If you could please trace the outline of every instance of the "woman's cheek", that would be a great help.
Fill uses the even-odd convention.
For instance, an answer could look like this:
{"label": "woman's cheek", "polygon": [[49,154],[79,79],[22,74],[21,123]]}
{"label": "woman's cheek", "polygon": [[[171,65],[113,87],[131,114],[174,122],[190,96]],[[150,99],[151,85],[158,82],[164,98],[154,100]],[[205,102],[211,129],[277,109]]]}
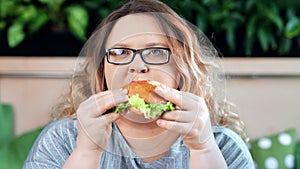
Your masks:
{"label": "woman's cheek", "polygon": [[154,80],[157,79],[156,81],[158,81],[169,87],[177,89],[179,85],[180,76],[179,72],[177,70],[170,67],[164,67],[166,68],[161,67],[160,69],[155,69],[158,71],[152,71],[156,73],[155,74],[154,76],[153,74]]}
{"label": "woman's cheek", "polygon": [[127,67],[125,66],[114,65],[110,65],[105,68],[105,74],[106,82],[108,89],[108,90],[112,90],[121,88],[123,87],[131,81],[132,79],[130,75],[127,70]]}

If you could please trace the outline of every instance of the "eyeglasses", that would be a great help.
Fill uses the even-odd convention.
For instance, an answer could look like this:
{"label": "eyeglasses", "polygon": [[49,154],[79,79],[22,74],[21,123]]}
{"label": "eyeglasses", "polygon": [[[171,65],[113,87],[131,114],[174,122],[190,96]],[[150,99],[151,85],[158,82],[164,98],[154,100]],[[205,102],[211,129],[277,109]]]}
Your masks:
{"label": "eyeglasses", "polygon": [[108,63],[119,65],[123,65],[131,63],[134,59],[136,54],[138,53],[146,64],[155,65],[160,65],[168,63],[170,59],[171,51],[169,48],[162,48],[157,47],[153,48],[149,48],[141,49],[135,50],[137,49],[123,48],[112,48],[106,49],[106,54]]}

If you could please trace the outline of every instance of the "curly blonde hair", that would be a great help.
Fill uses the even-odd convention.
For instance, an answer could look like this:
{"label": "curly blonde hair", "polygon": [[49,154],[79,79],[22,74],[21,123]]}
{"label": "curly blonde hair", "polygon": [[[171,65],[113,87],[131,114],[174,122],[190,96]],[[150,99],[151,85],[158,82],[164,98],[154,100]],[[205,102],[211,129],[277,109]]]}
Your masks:
{"label": "curly blonde hair", "polygon": [[[180,90],[195,94],[204,98],[211,114],[211,120],[214,125],[225,126],[232,129],[238,134],[247,142],[248,138],[244,130],[244,124],[234,110],[235,106],[226,100],[226,97],[220,96],[217,88],[223,80],[219,75],[221,74],[216,70],[222,70],[218,61],[218,53],[213,46],[201,32],[179,16],[169,7],[160,1],[152,0],[130,0],[107,16],[101,23],[85,45],[80,55],[86,56],[86,61],[79,66],[82,69],[76,69],[72,78],[68,95],[65,100],[58,105],[54,114],[54,118],[68,117],[73,116],[75,118],[76,110],[80,103],[98,91],[103,91],[107,90],[106,83],[104,76],[104,70],[105,42],[116,21],[120,18],[127,15],[141,13],[154,17],[158,22],[168,39],[168,45],[172,52],[172,57],[174,58],[176,66],[180,73],[181,78],[180,83]],[[221,85],[222,88],[226,87]]]}

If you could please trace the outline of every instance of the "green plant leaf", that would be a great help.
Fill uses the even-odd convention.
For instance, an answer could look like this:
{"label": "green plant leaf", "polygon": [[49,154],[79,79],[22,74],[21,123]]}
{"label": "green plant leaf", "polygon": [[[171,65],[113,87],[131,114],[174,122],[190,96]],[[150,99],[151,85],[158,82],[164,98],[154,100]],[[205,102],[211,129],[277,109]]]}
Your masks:
{"label": "green plant leaf", "polygon": [[256,31],[257,17],[256,18],[255,16],[251,18],[246,26],[246,37],[251,38],[249,37],[253,37]]}
{"label": "green plant leaf", "polygon": [[292,44],[292,40],[287,38],[281,38],[279,44],[280,42],[278,52],[281,54],[285,54],[289,52],[287,51],[290,51]]}
{"label": "green plant leaf", "polygon": [[227,20],[224,24],[224,25],[226,32],[226,42],[228,45],[231,52],[233,52],[235,49],[236,48],[235,43],[235,36],[234,25],[233,21]]}
{"label": "green plant leaf", "polygon": [[0,31],[4,29],[6,25],[6,22],[2,21],[0,21]]}
{"label": "green plant leaf", "polygon": [[292,19],[292,18],[296,17],[296,11],[293,9],[287,9],[286,14],[286,15],[288,19]]}
{"label": "green plant leaf", "polygon": [[258,35],[257,33],[258,39],[263,50],[263,51],[267,51],[268,49],[269,40],[268,33],[266,30],[263,26],[262,26],[258,28]]}
{"label": "green plant leaf", "polygon": [[35,18],[37,14],[37,10],[35,6],[31,5],[29,6],[23,6],[23,8],[19,8],[21,9],[17,12],[19,12],[19,17],[17,18],[17,22],[23,23],[27,23],[34,19]]}
{"label": "green plant leaf", "polygon": [[207,24],[205,19],[207,18],[201,17],[203,16],[198,14],[197,16],[196,23],[199,29],[203,32],[205,32],[207,28],[207,25],[205,24]]}
{"label": "green plant leaf", "polygon": [[245,5],[245,10],[248,11],[250,11],[252,7],[253,7],[255,3],[254,4],[254,0],[247,0],[246,2],[245,0],[245,3],[244,7]]}
{"label": "green plant leaf", "polygon": [[40,2],[45,4],[49,4],[54,2],[54,0],[37,0]]}
{"label": "green plant leaf", "polygon": [[249,37],[245,38],[245,43],[244,41],[245,47],[245,52],[247,56],[250,56],[252,53],[253,44],[254,42],[253,37]]}
{"label": "green plant leaf", "polygon": [[274,23],[277,27],[279,30],[280,31],[282,31],[284,26],[283,21],[280,15],[278,15],[275,13],[271,11],[267,12],[268,19]]}
{"label": "green plant leaf", "polygon": [[218,22],[218,20],[220,20],[227,17],[228,16],[224,15],[226,13],[222,12],[215,12],[210,15],[211,19],[210,17],[211,21]]}
{"label": "green plant leaf", "polygon": [[83,5],[90,9],[97,10],[100,6],[104,5],[104,2],[106,1],[101,1],[89,0],[85,0],[84,2],[83,0]]}
{"label": "green plant leaf", "polygon": [[273,34],[268,33],[269,41],[270,44],[272,49],[275,50],[276,50],[277,46],[278,46],[275,39],[275,36],[271,35]]}
{"label": "green plant leaf", "polygon": [[230,14],[230,17],[237,22],[241,22],[240,23],[244,22],[245,18],[244,16],[237,12],[234,12]]}
{"label": "green plant leaf", "polygon": [[66,0],[40,0],[38,1],[46,5],[47,5],[47,6],[51,12],[59,12],[61,9],[61,7]]}
{"label": "green plant leaf", "polygon": [[11,47],[12,48],[16,46],[24,40],[25,36],[25,34],[23,30],[23,25],[19,24],[15,24],[11,25],[8,29],[8,43],[9,47]]}
{"label": "green plant leaf", "polygon": [[104,18],[109,14],[110,10],[109,9],[103,8],[104,9],[100,9],[98,12],[101,18]]}
{"label": "green plant leaf", "polygon": [[211,5],[216,2],[213,0],[202,0],[203,4],[207,5]]}
{"label": "green plant leaf", "polygon": [[55,6],[59,6],[65,2],[67,0],[37,0],[40,2],[48,5]]}
{"label": "green plant leaf", "polygon": [[293,38],[300,35],[300,19],[296,17],[294,17],[288,21],[285,28],[285,36],[288,38]]}
{"label": "green plant leaf", "polygon": [[14,1],[2,0],[0,2],[0,18],[5,18],[11,13],[13,13],[11,12],[15,10],[13,10],[15,7],[15,3]]}
{"label": "green plant leaf", "polygon": [[78,5],[73,5],[66,8],[67,18],[70,30],[76,37],[83,41],[86,40],[86,29],[88,24],[89,16],[88,18],[88,13],[86,9]]}
{"label": "green plant leaf", "polygon": [[48,15],[43,11],[38,11],[38,14],[35,16],[34,21],[33,19],[31,23],[30,21],[29,28],[29,33],[34,33],[38,31],[39,31],[39,30],[42,26],[46,24],[49,19]]}

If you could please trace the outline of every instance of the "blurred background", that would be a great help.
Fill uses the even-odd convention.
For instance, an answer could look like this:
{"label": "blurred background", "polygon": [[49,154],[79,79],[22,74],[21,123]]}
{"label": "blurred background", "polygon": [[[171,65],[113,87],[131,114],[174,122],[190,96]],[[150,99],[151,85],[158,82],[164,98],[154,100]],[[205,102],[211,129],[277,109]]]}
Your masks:
{"label": "blurred background", "polygon": [[[274,152],[269,155],[277,156],[283,152],[293,153],[293,162],[299,161],[297,165],[300,169],[300,127],[299,123],[300,113],[300,0],[162,0],[181,16],[201,29],[215,46],[219,52],[227,83],[226,97],[237,105],[240,116],[245,123],[245,129],[251,140],[250,145],[262,138],[270,138],[291,130],[296,132],[291,139],[292,147],[285,146],[283,150],[273,146]],[[32,144],[42,128],[52,120],[51,114],[54,107],[68,90],[69,81],[78,55],[84,43],[104,17],[123,2],[118,0],[0,0],[0,169],[15,168],[20,168]],[[252,152],[256,161],[267,158],[262,156]],[[282,168],[283,162],[279,160],[278,165],[272,168]],[[297,168],[296,163],[292,164],[289,168]],[[257,162],[257,166],[261,167],[264,162]],[[261,152],[265,155],[271,152]],[[296,152],[297,144],[299,148]]]}
{"label": "blurred background", "polygon": [[[225,57],[242,57],[246,56],[257,57],[299,56],[300,32],[300,25],[299,14],[300,4],[299,0],[202,0],[198,1],[194,0],[163,0],[184,18],[200,28],[211,40]],[[0,55],[27,56],[76,56],[81,48],[83,43],[92,32],[100,21],[111,11],[124,2],[117,0],[8,0],[1,0],[0,3]]]}

